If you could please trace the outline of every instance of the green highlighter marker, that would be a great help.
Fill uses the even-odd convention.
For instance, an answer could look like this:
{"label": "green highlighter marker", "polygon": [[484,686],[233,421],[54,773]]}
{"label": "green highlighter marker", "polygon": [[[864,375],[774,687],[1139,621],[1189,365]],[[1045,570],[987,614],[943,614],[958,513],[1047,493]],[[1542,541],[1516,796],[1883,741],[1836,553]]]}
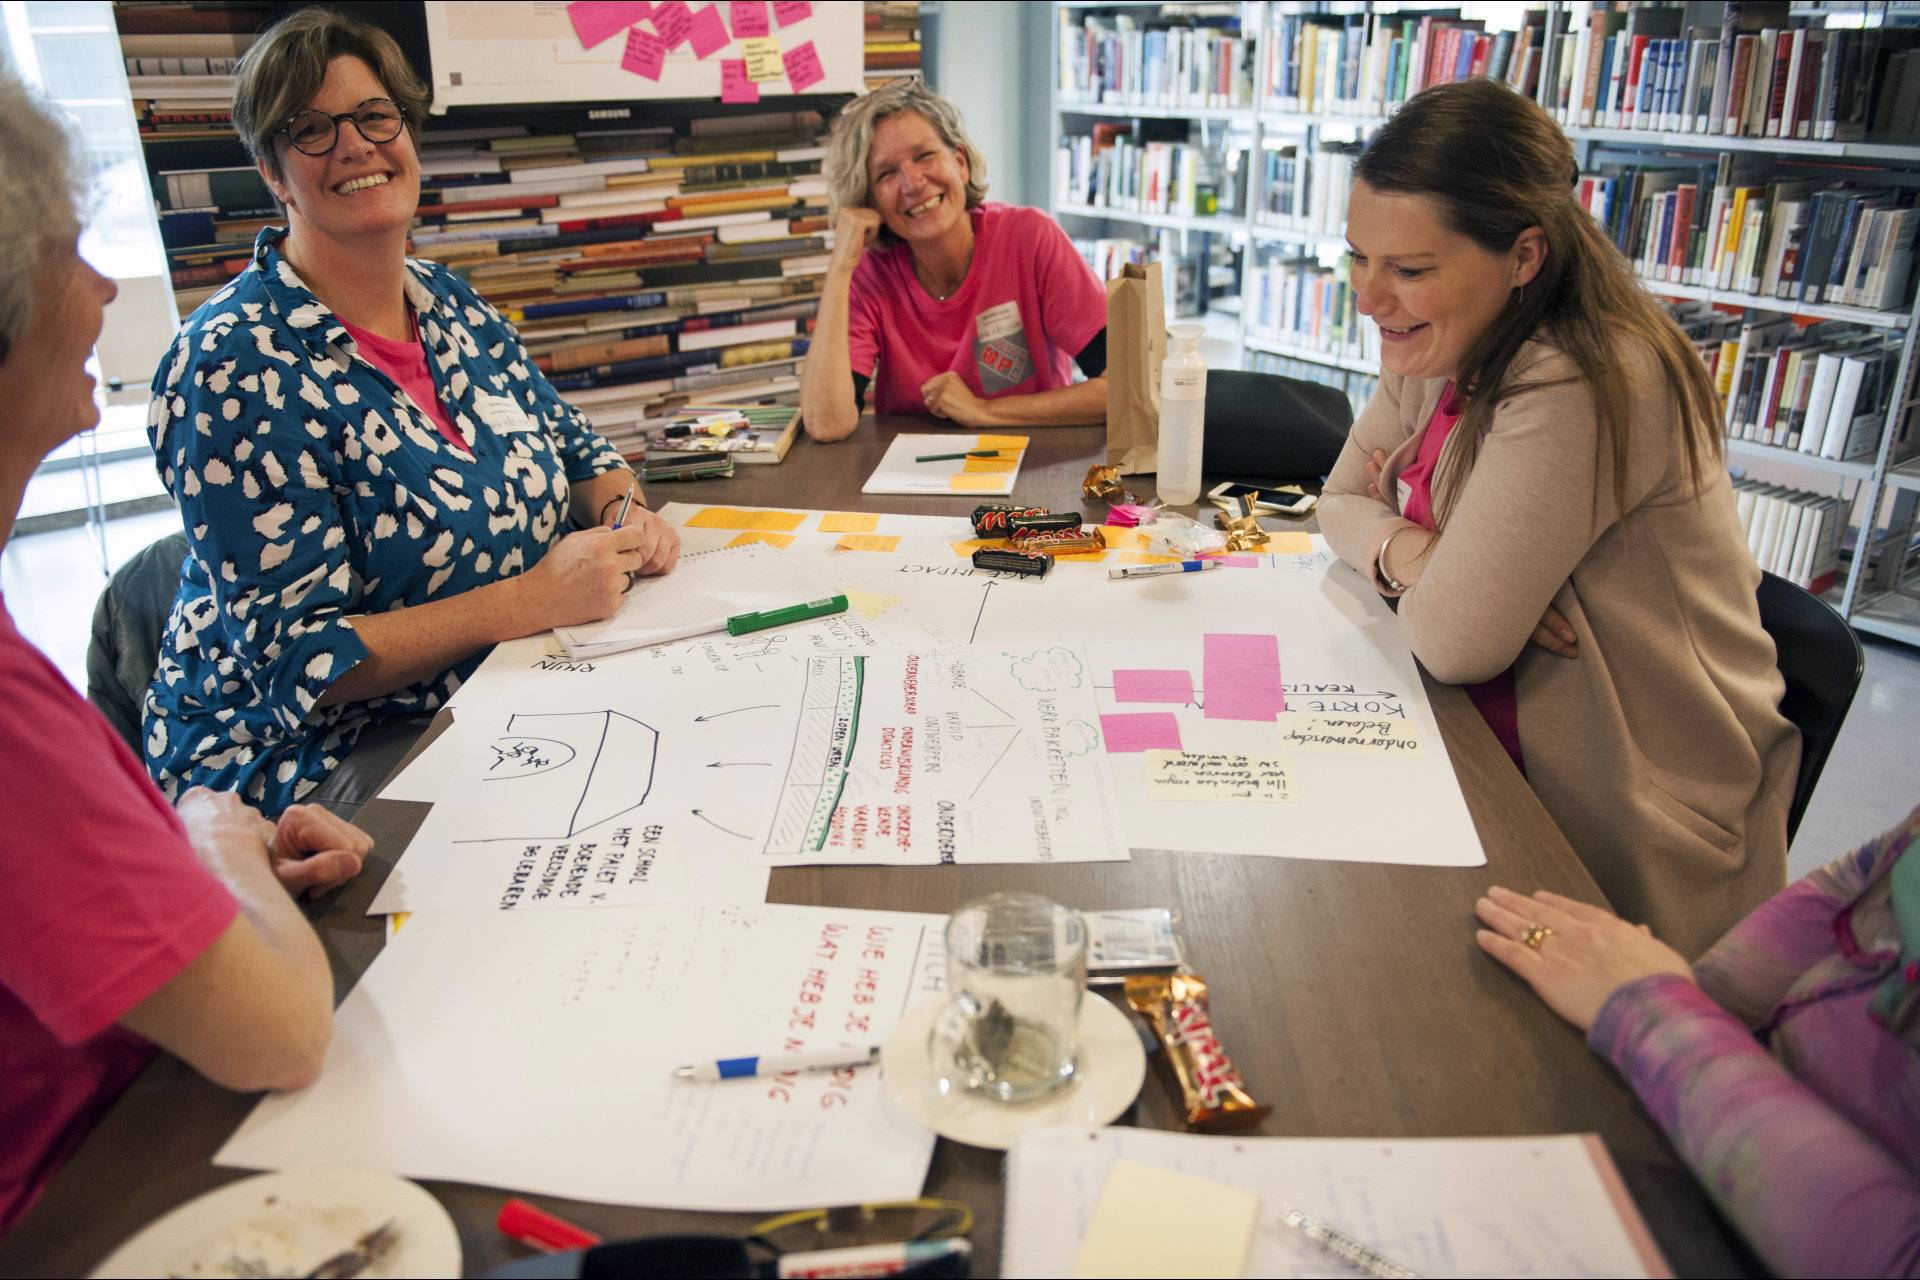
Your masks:
{"label": "green highlighter marker", "polygon": [[734,636],[822,617],[845,611],[849,606],[847,597],[843,593],[811,602],[780,609],[739,615],[729,618],[727,628],[729,634]]}

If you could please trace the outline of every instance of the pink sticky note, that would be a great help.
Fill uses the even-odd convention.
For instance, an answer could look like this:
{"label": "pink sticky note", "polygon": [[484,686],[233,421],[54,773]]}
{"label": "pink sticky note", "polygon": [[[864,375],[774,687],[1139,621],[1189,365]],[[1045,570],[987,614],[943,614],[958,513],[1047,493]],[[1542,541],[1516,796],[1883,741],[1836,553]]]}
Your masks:
{"label": "pink sticky note", "polygon": [[772,7],[775,21],[782,28],[795,24],[811,16],[813,6],[805,0],[774,0]]}
{"label": "pink sticky note", "polygon": [[782,59],[794,93],[802,93],[810,86],[824,79],[824,74],[819,57],[812,41],[808,41],[782,54]]}
{"label": "pink sticky note", "polygon": [[1267,721],[1286,707],[1280,677],[1277,637],[1271,635],[1208,633],[1203,636],[1204,717],[1208,719],[1249,720]]}
{"label": "pink sticky note", "polygon": [[1113,754],[1140,753],[1154,749],[1182,750],[1177,719],[1172,712],[1144,713],[1102,714],[1100,718],[1107,752]]}
{"label": "pink sticky note", "polygon": [[689,34],[692,48],[698,58],[703,59],[724,47],[730,40],[717,3],[709,5],[694,15]]}
{"label": "pink sticky note", "polygon": [[1233,554],[1222,557],[1222,562],[1225,566],[1240,568],[1259,568],[1259,559],[1257,555],[1243,554]]}
{"label": "pink sticky note", "polygon": [[770,34],[769,20],[764,0],[735,0],[730,5],[732,30],[735,37],[741,39],[765,37]]}
{"label": "pink sticky note", "polygon": [[578,0],[567,6],[567,14],[584,48],[592,48],[624,29],[652,15],[653,5],[645,0],[638,2],[609,2],[605,0]]}
{"label": "pink sticky note", "polygon": [[748,79],[745,59],[722,59],[721,64],[721,102],[726,103],[756,103],[760,101],[759,85]]}
{"label": "pink sticky note", "polygon": [[629,31],[621,63],[623,69],[657,82],[660,78],[667,48],[658,36],[638,29]]}
{"label": "pink sticky note", "polygon": [[1191,674],[1184,670],[1115,670],[1115,699],[1120,702],[1187,703],[1194,700]]}
{"label": "pink sticky note", "polygon": [[684,0],[666,0],[656,6],[651,19],[665,49],[670,50],[675,49],[688,38],[693,24],[693,14]]}

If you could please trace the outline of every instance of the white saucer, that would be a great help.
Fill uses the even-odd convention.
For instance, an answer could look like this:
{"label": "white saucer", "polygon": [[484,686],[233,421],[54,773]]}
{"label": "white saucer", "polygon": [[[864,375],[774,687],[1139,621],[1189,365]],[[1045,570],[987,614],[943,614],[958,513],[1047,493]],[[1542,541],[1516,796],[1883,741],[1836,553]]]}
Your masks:
{"label": "white saucer", "polygon": [[399,1235],[391,1250],[361,1274],[367,1277],[432,1277],[461,1275],[461,1250],[458,1233],[439,1201],[416,1184],[385,1173],[351,1169],[303,1169],[255,1176],[221,1187],[174,1209],[126,1241],[92,1272],[92,1277],[218,1277],[242,1274],[305,1275],[326,1259],[352,1248],[357,1239],[391,1221]]}
{"label": "white saucer", "polygon": [[1064,1088],[1029,1103],[1006,1104],[964,1091],[943,1094],[927,1046],[934,1019],[949,1001],[945,996],[934,997],[907,1011],[883,1046],[881,1068],[892,1094],[914,1118],[943,1137],[973,1146],[1004,1150],[1025,1131],[1050,1126],[1104,1126],[1120,1116],[1131,1105],[1141,1089],[1146,1069],[1146,1053],[1129,1017],[1105,999],[1090,992],[1082,999],[1079,1023],[1080,1046],[1076,1074]]}

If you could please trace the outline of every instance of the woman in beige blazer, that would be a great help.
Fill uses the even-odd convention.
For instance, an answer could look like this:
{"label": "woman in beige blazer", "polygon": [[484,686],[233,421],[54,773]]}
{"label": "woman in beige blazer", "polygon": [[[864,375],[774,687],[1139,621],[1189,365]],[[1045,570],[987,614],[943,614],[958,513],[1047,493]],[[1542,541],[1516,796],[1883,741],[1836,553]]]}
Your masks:
{"label": "woman in beige blazer", "polygon": [[1536,104],[1487,79],[1436,87],[1413,98],[1358,159],[1347,228],[1358,308],[1381,327],[1381,384],[1356,423],[1320,506],[1322,528],[1337,553],[1398,603],[1410,647],[1436,679],[1466,685],[1616,909],[1693,957],[1785,883],[1786,817],[1799,759],[1798,732],[1776,710],[1784,687],[1754,599],[1760,573],[1744,541],[1720,453],[1719,404],[1701,360],[1574,194],[1577,166],[1567,138]]}

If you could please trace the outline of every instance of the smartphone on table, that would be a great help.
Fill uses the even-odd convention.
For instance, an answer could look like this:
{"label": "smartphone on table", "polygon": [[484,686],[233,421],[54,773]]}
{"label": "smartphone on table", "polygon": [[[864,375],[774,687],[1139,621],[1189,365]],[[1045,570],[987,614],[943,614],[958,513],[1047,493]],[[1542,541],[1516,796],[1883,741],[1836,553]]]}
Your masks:
{"label": "smartphone on table", "polygon": [[1317,495],[1306,493],[1291,487],[1263,487],[1235,482],[1225,482],[1214,487],[1207,495],[1210,502],[1223,509],[1230,509],[1238,498],[1245,497],[1250,500],[1256,513],[1297,516],[1309,513],[1317,505]]}

